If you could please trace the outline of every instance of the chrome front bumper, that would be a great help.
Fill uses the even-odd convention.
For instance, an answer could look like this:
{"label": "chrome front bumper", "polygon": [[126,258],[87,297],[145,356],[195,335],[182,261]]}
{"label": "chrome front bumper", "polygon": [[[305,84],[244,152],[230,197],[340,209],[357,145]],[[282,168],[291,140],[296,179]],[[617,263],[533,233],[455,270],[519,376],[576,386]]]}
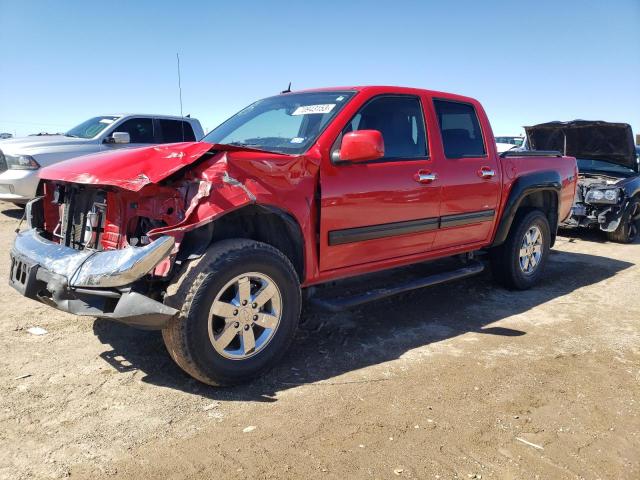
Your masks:
{"label": "chrome front bumper", "polygon": [[35,229],[28,229],[17,234],[12,250],[12,255],[23,258],[55,274],[63,276],[67,279],[69,287],[110,288],[128,285],[137,280],[149,272],[169,254],[173,248],[175,241],[173,237],[164,236],[144,247],[131,247],[123,249],[103,251],[77,250],[52,242],[41,237]]}
{"label": "chrome front bumper", "polygon": [[104,251],[76,250],[50,241],[40,236],[37,229],[31,228],[18,233],[10,253],[11,261],[10,284],[23,295],[71,313],[112,319],[147,328],[161,328],[168,319],[175,315],[178,311],[132,290],[128,286],[148,273],[172,252],[175,241],[173,237],[164,236],[146,246]]}

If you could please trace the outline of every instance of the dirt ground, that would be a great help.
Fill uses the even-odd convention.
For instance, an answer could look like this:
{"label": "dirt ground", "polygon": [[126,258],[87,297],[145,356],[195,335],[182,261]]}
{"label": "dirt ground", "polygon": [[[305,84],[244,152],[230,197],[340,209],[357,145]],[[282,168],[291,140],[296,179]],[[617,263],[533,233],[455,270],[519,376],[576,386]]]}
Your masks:
{"label": "dirt ground", "polygon": [[[139,331],[105,321],[77,318],[25,299],[0,280],[0,479],[62,478],[187,479],[208,478],[439,479],[640,479],[640,245],[607,244],[599,234],[581,234],[578,238],[560,237],[552,256],[544,283],[528,292],[508,292],[494,285],[489,274],[408,294],[341,315],[310,315],[284,362],[259,382],[227,390],[204,387],[182,373],[168,358],[159,333]],[[8,254],[20,211],[0,203],[0,278],[8,278]],[[28,332],[29,327],[43,327],[48,333],[36,336]]]}

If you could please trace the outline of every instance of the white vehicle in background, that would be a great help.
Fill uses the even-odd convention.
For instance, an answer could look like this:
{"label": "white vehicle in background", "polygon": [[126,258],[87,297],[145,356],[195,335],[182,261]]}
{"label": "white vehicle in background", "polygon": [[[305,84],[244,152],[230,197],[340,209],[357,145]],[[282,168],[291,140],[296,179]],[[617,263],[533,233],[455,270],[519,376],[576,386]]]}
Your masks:
{"label": "white vehicle in background", "polygon": [[63,135],[34,136],[0,140],[0,200],[11,202],[21,205],[34,198],[39,181],[38,170],[42,167],[75,157],[92,153],[128,147],[138,147],[156,144],[199,140],[205,135],[198,120],[188,117],[166,116],[138,114],[120,114],[94,117],[73,128]]}
{"label": "white vehicle in background", "polygon": [[524,144],[525,136],[495,136],[497,149],[498,153],[501,153],[510,150],[514,148],[520,148]]}

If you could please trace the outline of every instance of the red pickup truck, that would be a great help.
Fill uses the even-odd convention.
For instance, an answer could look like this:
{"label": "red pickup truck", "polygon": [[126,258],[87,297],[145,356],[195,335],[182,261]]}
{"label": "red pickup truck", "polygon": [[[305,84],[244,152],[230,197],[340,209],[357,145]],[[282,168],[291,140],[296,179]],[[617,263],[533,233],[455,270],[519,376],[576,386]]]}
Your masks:
{"label": "red pickup truck", "polygon": [[[298,327],[303,298],[329,310],[337,310],[407,290],[476,274],[484,268],[475,253],[488,253],[494,275],[508,288],[526,289],[540,279],[559,223],[569,215],[576,188],[576,160],[556,152],[497,153],[491,128],[480,102],[463,96],[411,88],[368,86],[289,92],[255,102],[210,132],[202,141],[98,153],[43,168],[38,198],[26,206],[27,229],[18,233],[11,251],[10,283],[25,296],[74,314],[112,319],[143,328],[161,329],[168,351],[181,368],[199,380],[212,385],[239,383],[261,374],[285,353]],[[321,284],[449,256],[456,264],[438,272],[353,294],[322,296]]]}

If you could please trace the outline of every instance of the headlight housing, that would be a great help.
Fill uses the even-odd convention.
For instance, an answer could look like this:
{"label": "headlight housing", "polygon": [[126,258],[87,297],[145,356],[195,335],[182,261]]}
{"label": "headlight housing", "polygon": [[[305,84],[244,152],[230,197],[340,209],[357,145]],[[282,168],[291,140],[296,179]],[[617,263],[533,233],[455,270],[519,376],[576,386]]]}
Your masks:
{"label": "headlight housing", "polygon": [[597,204],[617,204],[619,200],[620,196],[620,189],[593,189],[588,191],[585,200],[586,203]]}
{"label": "headlight housing", "polygon": [[40,166],[32,156],[26,155],[16,155],[4,154],[5,161],[8,169],[19,170],[35,170],[40,168]]}

